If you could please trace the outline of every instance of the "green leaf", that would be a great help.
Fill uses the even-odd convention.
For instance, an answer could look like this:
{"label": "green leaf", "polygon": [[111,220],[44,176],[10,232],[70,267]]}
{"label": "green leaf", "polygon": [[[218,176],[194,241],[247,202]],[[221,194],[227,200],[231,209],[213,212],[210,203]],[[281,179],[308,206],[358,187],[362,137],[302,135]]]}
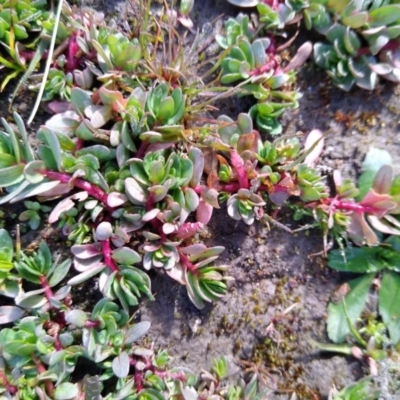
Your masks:
{"label": "green leaf", "polygon": [[43,161],[39,160],[35,160],[30,162],[25,166],[24,171],[24,175],[26,180],[31,183],[34,184],[40,183],[44,179],[44,175],[39,171],[44,170],[45,170],[45,164]]}
{"label": "green leaf", "polygon": [[120,264],[131,265],[137,263],[141,261],[141,258],[139,254],[132,249],[127,247],[123,247],[117,249],[112,252],[112,258],[116,263]]}
{"label": "green leaf", "polygon": [[18,113],[14,112],[13,115],[15,121],[19,130],[19,131],[24,143],[25,154],[25,158],[27,162],[32,161],[35,159],[34,154],[29,142],[28,137],[27,131],[26,131],[24,123],[22,119]]}
{"label": "green leaf", "polygon": [[60,143],[56,134],[51,130],[43,126],[40,130],[44,137],[51,150],[55,160],[57,164],[58,171],[62,171],[63,170],[62,163],[62,153]]}
{"label": "green leaf", "polygon": [[336,270],[357,273],[371,273],[380,271],[386,267],[386,262],[380,257],[381,247],[352,247],[350,248],[346,248],[343,255],[343,250],[337,249],[330,252],[328,256],[328,266]]}
{"label": "green leaf", "polygon": [[395,345],[400,342],[400,306],[399,308],[400,300],[400,275],[393,271],[386,271],[383,275],[379,292],[379,313],[382,317],[383,322],[386,324],[391,340],[392,344]]}
{"label": "green leaf", "polygon": [[77,384],[75,384],[68,382],[64,382],[57,386],[54,391],[53,395],[55,400],[67,400],[75,398],[78,394],[79,390]]}
{"label": "green leaf", "polygon": [[24,175],[23,173],[25,166],[24,164],[19,164],[17,165],[13,165],[13,166],[2,169],[0,169],[0,187],[6,187],[14,185],[24,180]]}
{"label": "green leaf", "polygon": [[134,342],[146,334],[152,324],[148,321],[142,321],[137,323],[126,332],[124,341],[126,346]]}
{"label": "green leaf", "polygon": [[400,5],[387,5],[376,9],[369,12],[369,27],[377,27],[382,26],[389,25],[396,21],[400,19]]}
{"label": "green leaf", "polygon": [[71,260],[67,259],[55,268],[55,269],[51,275],[51,277],[49,280],[49,287],[53,287],[60,283],[65,277],[68,273],[71,266]]}
{"label": "green leaf", "polygon": [[359,317],[364,307],[372,280],[375,275],[373,274],[366,274],[359,278],[349,281],[350,291],[339,304],[330,303],[327,309],[328,315],[327,328],[329,339],[336,343],[340,343],[345,341],[347,335],[351,333],[351,329],[348,324],[347,317],[352,325],[354,325]]}

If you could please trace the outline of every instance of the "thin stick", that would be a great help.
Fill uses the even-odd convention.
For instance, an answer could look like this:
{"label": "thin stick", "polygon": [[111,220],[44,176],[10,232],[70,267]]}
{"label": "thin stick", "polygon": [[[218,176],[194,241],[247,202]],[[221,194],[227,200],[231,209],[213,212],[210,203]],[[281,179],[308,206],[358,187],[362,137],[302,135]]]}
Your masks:
{"label": "thin stick", "polygon": [[61,15],[63,4],[63,0],[59,0],[56,17],[52,36],[48,55],[42,81],[36,101],[34,107],[30,116],[27,123],[29,126],[34,119],[40,105],[41,99],[42,99],[49,72],[53,58],[53,56],[55,45],[57,33],[60,22]]}

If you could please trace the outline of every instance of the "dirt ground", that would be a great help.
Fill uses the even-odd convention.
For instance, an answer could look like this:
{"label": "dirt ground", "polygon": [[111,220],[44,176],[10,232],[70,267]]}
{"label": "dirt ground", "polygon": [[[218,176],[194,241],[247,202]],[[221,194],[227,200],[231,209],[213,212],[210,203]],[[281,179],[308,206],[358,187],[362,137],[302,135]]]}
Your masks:
{"label": "dirt ground", "polygon": [[[322,238],[319,232],[307,231],[294,235],[280,228],[258,224],[250,228],[227,217],[226,211],[221,209],[201,237],[207,245],[222,245],[226,247],[220,262],[231,266],[229,275],[236,279],[230,284],[229,293],[219,302],[199,311],[188,300],[185,289],[161,274],[152,274],[156,302],[143,302],[136,314],[137,320],[150,320],[152,325],[149,335],[157,347],[167,347],[177,365],[186,366],[196,372],[210,367],[213,358],[223,355],[229,360],[233,372],[238,369],[258,371],[272,391],[265,399],[287,400],[296,391],[298,399],[327,399],[329,391],[333,386],[340,388],[364,376],[362,366],[355,359],[321,353],[311,346],[309,338],[326,343],[326,308],[332,291],[349,277],[329,269],[324,258],[318,254],[322,249]],[[332,86],[324,72],[316,69],[311,62],[298,74],[298,84],[303,95],[299,109],[286,113],[283,120],[284,133],[306,132],[317,127],[327,134],[322,164],[342,171],[344,176],[357,176],[363,158],[371,146],[389,150],[400,166],[398,130],[400,121],[400,88],[388,83],[382,84],[372,93],[356,89],[347,94]],[[211,36],[220,29],[224,18],[236,15],[240,10],[231,6],[224,0],[197,1],[193,12],[195,27],[200,29],[220,15],[225,15],[212,26]],[[85,6],[93,6],[109,15],[117,15],[125,6],[125,2],[93,2],[86,0]],[[238,99],[224,105],[224,112],[233,117],[248,107]],[[33,232],[24,237],[26,244],[40,237],[44,232]],[[293,228],[298,227],[283,212],[281,222]],[[15,107],[20,112],[31,107],[24,102],[18,102]],[[87,295],[87,286],[77,290],[84,300]],[[6,99],[2,98],[1,113],[5,115]],[[388,400],[396,397],[384,397]]]}

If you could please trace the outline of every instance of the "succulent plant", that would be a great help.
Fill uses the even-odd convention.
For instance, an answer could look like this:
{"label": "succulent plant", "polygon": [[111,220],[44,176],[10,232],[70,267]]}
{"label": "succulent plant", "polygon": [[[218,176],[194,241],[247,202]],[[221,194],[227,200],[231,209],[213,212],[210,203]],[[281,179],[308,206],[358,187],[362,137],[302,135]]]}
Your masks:
{"label": "succulent plant", "polygon": [[336,86],[348,91],[355,85],[365,89],[372,90],[376,85],[380,77],[398,82],[394,60],[398,47],[398,38],[400,34],[398,23],[400,16],[400,8],[398,4],[392,1],[378,2],[345,0],[340,2],[332,1],[305,1],[290,0],[285,2],[275,2],[271,5],[263,3],[259,4],[260,21],[265,24],[266,29],[281,28],[297,19],[302,18],[307,29],[314,29],[319,33],[326,36],[327,43],[315,43],[314,48],[314,58],[317,65],[326,70]]}

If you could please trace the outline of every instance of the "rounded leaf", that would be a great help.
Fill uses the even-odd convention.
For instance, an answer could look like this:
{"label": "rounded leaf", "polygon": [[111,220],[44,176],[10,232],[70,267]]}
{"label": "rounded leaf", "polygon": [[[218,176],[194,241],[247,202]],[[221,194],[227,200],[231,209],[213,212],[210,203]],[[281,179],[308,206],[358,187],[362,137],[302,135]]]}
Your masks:
{"label": "rounded leaf", "polygon": [[112,366],[113,371],[115,375],[119,378],[124,378],[128,376],[130,365],[130,361],[129,356],[126,352],[122,352],[121,354],[113,359]]}

